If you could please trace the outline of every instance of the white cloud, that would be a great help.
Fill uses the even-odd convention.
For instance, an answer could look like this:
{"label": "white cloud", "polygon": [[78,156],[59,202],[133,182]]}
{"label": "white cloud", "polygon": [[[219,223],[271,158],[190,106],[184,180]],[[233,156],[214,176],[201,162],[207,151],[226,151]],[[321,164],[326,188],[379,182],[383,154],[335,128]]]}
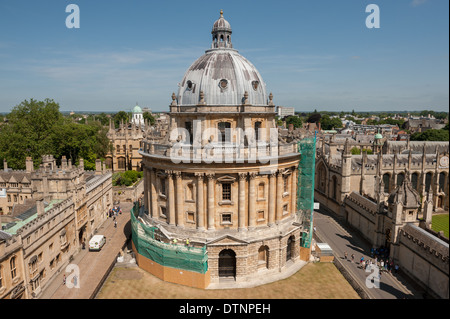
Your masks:
{"label": "white cloud", "polygon": [[427,0],[413,0],[411,3],[412,6],[415,7],[419,6],[429,1]]}

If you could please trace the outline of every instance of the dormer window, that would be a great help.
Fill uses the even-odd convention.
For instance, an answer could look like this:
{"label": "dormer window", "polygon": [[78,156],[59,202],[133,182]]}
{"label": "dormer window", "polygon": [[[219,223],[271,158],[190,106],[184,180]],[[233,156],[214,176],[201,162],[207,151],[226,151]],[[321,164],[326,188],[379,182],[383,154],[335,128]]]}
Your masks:
{"label": "dormer window", "polygon": [[252,81],[252,86],[255,91],[258,89],[259,85],[259,81]]}
{"label": "dormer window", "polygon": [[191,91],[193,88],[193,82],[189,80],[188,82],[187,80],[187,90]]}

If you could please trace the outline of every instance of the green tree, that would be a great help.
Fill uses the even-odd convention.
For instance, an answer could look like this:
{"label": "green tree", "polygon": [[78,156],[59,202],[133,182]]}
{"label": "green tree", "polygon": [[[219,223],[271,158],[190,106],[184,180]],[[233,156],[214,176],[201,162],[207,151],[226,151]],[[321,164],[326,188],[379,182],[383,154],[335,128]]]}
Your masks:
{"label": "green tree", "polygon": [[143,113],[143,117],[145,121],[146,119],[150,124],[152,127],[155,123],[155,117],[147,111]]}
{"label": "green tree", "polygon": [[129,116],[127,112],[123,111],[120,111],[114,115],[114,120],[115,126],[117,129],[120,125],[121,121],[122,121],[126,124],[127,124],[129,120]]}
{"label": "green tree", "polygon": [[417,132],[411,135],[410,141],[449,141],[449,131],[445,129],[438,129],[440,130],[434,129],[430,129],[423,132]]}
{"label": "green tree", "polygon": [[36,165],[40,164],[42,155],[55,153],[56,148],[52,141],[55,128],[64,119],[59,111],[59,104],[50,99],[46,99],[43,101],[38,101],[31,99],[30,101],[26,100],[14,107],[8,117],[8,123],[3,125],[0,130],[0,156],[6,159],[10,167],[16,169],[25,169],[25,160],[27,156],[31,156]]}
{"label": "green tree", "polygon": [[109,140],[106,134],[106,129],[98,122],[92,122],[88,124],[74,122],[70,117],[63,117],[59,110],[59,104],[49,99],[38,101],[33,99],[25,101],[13,108],[8,116],[9,122],[0,126],[0,159],[5,158],[8,162],[8,166],[14,169],[24,169],[26,156],[31,156],[36,167],[41,163],[42,155],[53,155],[58,160],[64,155],[74,163],[78,162],[80,157],[85,158],[85,169],[95,169],[95,159],[104,157],[111,148]]}
{"label": "green tree", "polygon": [[286,118],[286,125],[293,124],[294,128],[301,128],[303,123],[301,118],[297,116],[292,116],[292,115]]}
{"label": "green tree", "polygon": [[340,128],[343,126],[341,119],[338,117],[331,118],[329,115],[323,115],[320,120],[321,125],[321,129],[326,130],[328,130]]}

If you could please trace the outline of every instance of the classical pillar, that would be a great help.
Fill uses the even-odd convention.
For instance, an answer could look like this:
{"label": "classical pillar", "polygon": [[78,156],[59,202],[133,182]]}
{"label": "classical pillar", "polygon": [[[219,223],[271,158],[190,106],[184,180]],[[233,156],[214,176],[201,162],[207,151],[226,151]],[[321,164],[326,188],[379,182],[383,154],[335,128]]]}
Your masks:
{"label": "classical pillar", "polygon": [[293,168],[291,178],[291,211],[293,215],[295,215],[297,208],[296,209],[297,190],[297,168]]}
{"label": "classical pillar", "polygon": [[246,191],[245,186],[246,188],[246,181],[247,173],[239,173],[239,196],[238,217],[238,230],[241,231],[246,230],[245,222],[246,204]]}
{"label": "classical pillar", "polygon": [[166,171],[167,175],[168,175],[169,191],[167,195],[168,199],[169,199],[168,204],[169,202],[169,225],[175,225],[175,197],[174,188],[173,171]]}
{"label": "classical pillar", "polygon": [[275,221],[276,207],[276,171],[273,171],[269,176],[269,212],[268,225],[270,226],[274,225]]}
{"label": "classical pillar", "polygon": [[283,196],[282,198],[283,192],[283,171],[285,170],[278,170],[277,175],[277,181],[276,200],[276,223],[277,223],[282,219],[283,209],[283,200],[282,202]]}
{"label": "classical pillar", "polygon": [[208,209],[207,214],[208,226],[208,230],[213,230],[215,229],[214,224],[215,204],[215,198],[214,185],[215,181],[214,178],[215,174],[213,173],[207,173],[208,182],[207,186],[208,190]]}
{"label": "classical pillar", "polygon": [[150,200],[149,200],[151,197],[149,191],[150,193],[150,182],[151,184],[150,175],[147,167],[144,167],[144,172],[143,170],[144,176],[144,204],[144,211],[147,211],[149,215],[150,210],[151,212]]}
{"label": "classical pillar", "polygon": [[174,174],[176,178],[176,208],[177,222],[177,226],[184,227],[183,205],[183,194],[182,179],[181,172],[177,170]]}
{"label": "classical pillar", "polygon": [[157,200],[156,181],[156,174],[153,168],[149,168],[150,172],[150,181],[151,179],[150,188],[151,197],[150,201],[151,205],[149,208],[150,213],[151,211],[150,217],[154,218],[158,218],[159,217],[159,213],[157,204]]}
{"label": "classical pillar", "polygon": [[203,181],[204,175],[203,173],[195,173],[195,176],[197,176],[197,226],[199,230],[203,230],[205,229],[204,224],[204,201],[203,197],[204,193],[203,187],[204,183]]}
{"label": "classical pillar", "polygon": [[256,194],[255,184],[256,172],[250,172],[249,175],[249,206],[248,204],[249,210],[249,220],[248,225],[249,223],[249,229],[254,229],[256,225],[256,209],[255,207],[256,203],[256,199],[255,192]]}

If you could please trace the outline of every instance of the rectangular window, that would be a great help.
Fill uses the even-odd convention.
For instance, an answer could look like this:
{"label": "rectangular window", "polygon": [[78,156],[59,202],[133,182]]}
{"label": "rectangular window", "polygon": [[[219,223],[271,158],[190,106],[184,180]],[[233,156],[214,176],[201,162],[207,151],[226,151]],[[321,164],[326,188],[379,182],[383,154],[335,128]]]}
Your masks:
{"label": "rectangular window", "polygon": [[222,214],[222,223],[225,224],[231,224],[232,220],[231,217],[231,213],[226,213]]}
{"label": "rectangular window", "polygon": [[223,183],[222,186],[222,200],[227,201],[231,201],[231,183]]}

